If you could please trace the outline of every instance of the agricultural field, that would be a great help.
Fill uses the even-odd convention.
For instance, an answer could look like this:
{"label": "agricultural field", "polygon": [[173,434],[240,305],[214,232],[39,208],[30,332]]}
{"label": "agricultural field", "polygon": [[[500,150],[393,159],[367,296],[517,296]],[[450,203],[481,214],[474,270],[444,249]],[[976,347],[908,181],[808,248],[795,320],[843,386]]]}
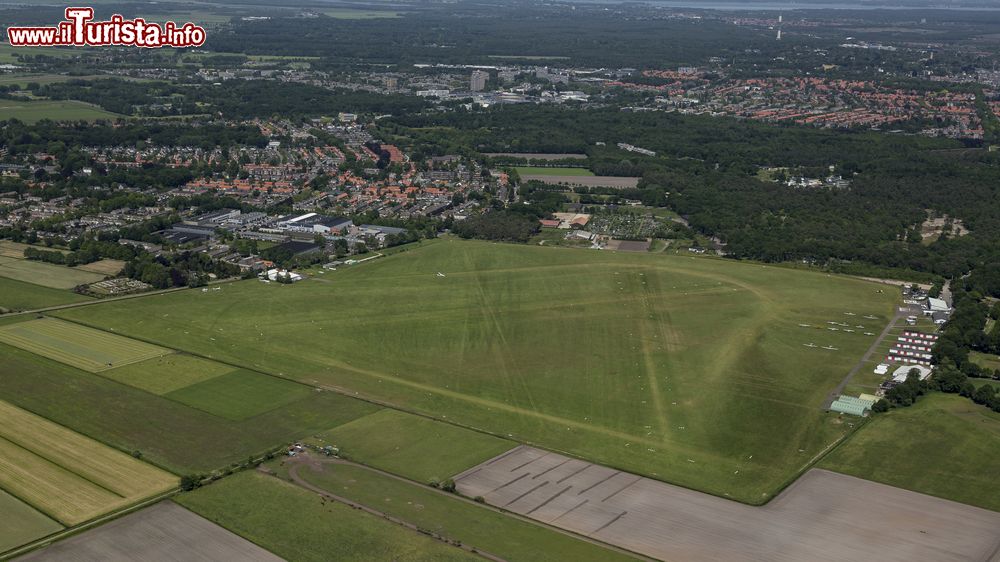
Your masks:
{"label": "agricultural field", "polygon": [[[442,481],[516,446],[511,441],[407,413],[389,409],[384,409],[318,435],[315,444],[336,446],[348,458],[422,482]],[[376,434],[379,439],[371,439]]]}
{"label": "agricultural field", "polygon": [[156,504],[84,532],[18,558],[22,562],[79,562],[83,559],[106,560],[112,559],[149,561],[184,560],[259,562],[279,562],[283,560],[260,547],[170,501],[163,501]]}
{"label": "agricultural field", "polygon": [[586,168],[578,167],[515,167],[515,169],[521,177],[528,176],[594,176],[593,172]]}
{"label": "agricultural field", "polygon": [[331,392],[313,392],[303,399],[242,421],[233,421],[107,378],[104,373],[94,374],[0,343],[0,399],[45,417],[64,426],[125,451],[139,451],[144,459],[177,474],[205,473],[226,468],[230,463],[246,461],[249,455],[261,455],[286,443],[325,431],[376,411],[379,407]]}
{"label": "agricultural field", "polygon": [[49,251],[58,251],[65,254],[70,251],[61,249],[48,247],[41,245],[33,245],[6,240],[0,240],[0,256],[20,259],[24,259],[24,251],[29,248],[34,248]]}
{"label": "agricultural field", "polygon": [[118,275],[126,265],[126,261],[111,259],[103,259],[98,261],[87,264],[76,266],[75,269],[99,274],[106,276],[111,276]]}
{"label": "agricultural field", "polygon": [[0,277],[0,313],[12,311],[31,310],[60,305],[89,301],[93,298],[78,294],[67,290],[55,289],[34,284]]}
{"label": "agricultural field", "polygon": [[957,395],[935,393],[921,398],[914,406],[892,410],[873,419],[825,458],[819,467],[1000,512],[1000,492],[995,484],[996,469],[1000,464],[1000,415]]}
{"label": "agricultural field", "polygon": [[0,85],[7,85],[16,84],[24,88],[30,83],[35,83],[43,85],[74,80],[84,80],[106,78],[108,75],[82,75],[78,76],[58,74],[5,74],[0,76]]}
{"label": "agricultural field", "polygon": [[181,505],[286,559],[306,561],[325,561],[333,559],[356,560],[437,561],[478,560],[477,556],[377,517],[331,501],[324,501],[315,494],[285,481],[256,472],[245,471],[175,499]]}
{"label": "agricultural field", "polygon": [[172,353],[171,350],[84,326],[51,318],[40,318],[3,326],[0,330],[0,342],[15,346],[36,354],[94,373],[115,367],[137,362]]}
{"label": "agricultural field", "polygon": [[0,514],[3,514],[3,524],[0,528],[0,554],[14,548],[63,529],[61,525],[17,498],[5,492],[0,489]]}
{"label": "agricultural field", "polygon": [[[373,398],[509,438],[567,452],[611,466],[747,502],[762,503],[852,428],[850,424],[820,410],[823,401],[874,341],[863,331],[880,332],[899,298],[885,287],[850,278],[751,263],[685,256],[599,252],[440,239],[385,259],[325,274],[323,284],[315,280],[280,287],[247,280],[207,293],[173,293],[149,299],[109,302],[83,310],[61,310],[55,314],[244,367]],[[847,321],[864,329],[830,330],[827,323]]]}
{"label": "agricultural field", "polygon": [[237,370],[232,372],[205,380],[168,393],[163,396],[187,405],[230,420],[239,421],[303,399],[315,391],[302,384],[246,370]]}
{"label": "agricultural field", "polygon": [[33,123],[43,119],[49,119],[57,121],[75,121],[80,120],[91,121],[101,119],[108,119],[112,120],[124,117],[124,116],[109,112],[88,103],[72,100],[34,100],[28,101],[4,99],[0,101],[0,120],[17,119],[27,123]]}
{"label": "agricultural field", "polygon": [[42,286],[58,289],[71,289],[75,286],[102,280],[104,275],[48,263],[17,258],[0,257],[0,277],[31,283]]}
{"label": "agricultural field", "polygon": [[509,516],[485,506],[475,504],[426,487],[381,474],[362,467],[321,461],[317,464],[288,461],[274,469],[283,476],[294,470],[294,476],[311,485],[330,493],[376,509],[405,521],[510,561],[544,562],[552,559],[555,552],[564,560],[603,562],[634,559],[602,546],[580,540],[559,532]]}
{"label": "agricultural field", "polygon": [[232,366],[180,353],[174,353],[99,372],[102,376],[160,396],[219,376],[234,371]]}
{"label": "agricultural field", "polygon": [[176,477],[125,454],[0,400],[0,487],[65,525],[72,526],[150,496],[170,490],[177,485]]}
{"label": "agricultural field", "polygon": [[975,351],[971,351],[969,355],[969,360],[981,367],[991,369],[1000,370],[1000,356],[997,355],[984,353]]}

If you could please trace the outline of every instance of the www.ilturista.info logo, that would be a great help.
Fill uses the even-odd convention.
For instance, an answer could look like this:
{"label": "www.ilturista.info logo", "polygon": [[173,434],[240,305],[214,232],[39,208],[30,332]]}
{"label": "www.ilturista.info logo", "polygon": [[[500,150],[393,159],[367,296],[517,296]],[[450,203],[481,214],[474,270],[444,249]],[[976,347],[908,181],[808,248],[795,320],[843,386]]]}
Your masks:
{"label": "www.ilturista.info logo", "polygon": [[141,18],[127,20],[115,13],[108,21],[93,21],[94,9],[89,7],[66,7],[65,12],[66,21],[59,22],[56,27],[8,27],[7,32],[9,43],[13,46],[134,46],[150,48],[169,47],[194,47],[203,45],[206,35],[204,28],[189,22],[182,25],[169,21],[162,24],[147,22]]}

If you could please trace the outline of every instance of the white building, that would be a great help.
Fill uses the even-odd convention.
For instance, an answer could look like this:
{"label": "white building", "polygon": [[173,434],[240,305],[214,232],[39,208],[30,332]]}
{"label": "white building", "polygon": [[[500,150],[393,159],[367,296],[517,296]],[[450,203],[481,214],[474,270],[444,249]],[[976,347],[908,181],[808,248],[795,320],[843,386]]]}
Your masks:
{"label": "white building", "polygon": [[902,365],[893,372],[892,379],[897,382],[905,382],[907,379],[911,370],[917,370],[919,374],[918,375],[919,380],[925,380],[930,376],[932,371],[930,367],[919,365]]}

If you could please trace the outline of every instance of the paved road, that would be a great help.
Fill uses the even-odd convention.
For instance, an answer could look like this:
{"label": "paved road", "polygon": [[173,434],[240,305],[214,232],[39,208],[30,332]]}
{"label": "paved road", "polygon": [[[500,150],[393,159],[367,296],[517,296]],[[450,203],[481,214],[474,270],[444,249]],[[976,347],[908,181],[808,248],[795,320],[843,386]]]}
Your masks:
{"label": "paved road", "polygon": [[866,363],[888,334],[902,318],[913,313],[909,308],[902,312],[900,308],[897,308],[894,316],[878,336],[863,356],[831,393],[826,398],[823,405],[823,410],[828,410],[833,402],[842,394],[849,383],[860,369],[864,367]]}

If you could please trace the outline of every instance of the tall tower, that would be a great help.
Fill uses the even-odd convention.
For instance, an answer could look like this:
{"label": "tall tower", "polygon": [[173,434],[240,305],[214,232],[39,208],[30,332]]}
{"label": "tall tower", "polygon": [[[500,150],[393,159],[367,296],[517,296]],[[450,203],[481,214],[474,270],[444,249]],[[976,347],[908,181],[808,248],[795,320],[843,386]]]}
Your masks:
{"label": "tall tower", "polygon": [[471,76],[470,83],[470,91],[482,91],[485,87],[489,74],[486,72],[478,70],[474,70]]}

